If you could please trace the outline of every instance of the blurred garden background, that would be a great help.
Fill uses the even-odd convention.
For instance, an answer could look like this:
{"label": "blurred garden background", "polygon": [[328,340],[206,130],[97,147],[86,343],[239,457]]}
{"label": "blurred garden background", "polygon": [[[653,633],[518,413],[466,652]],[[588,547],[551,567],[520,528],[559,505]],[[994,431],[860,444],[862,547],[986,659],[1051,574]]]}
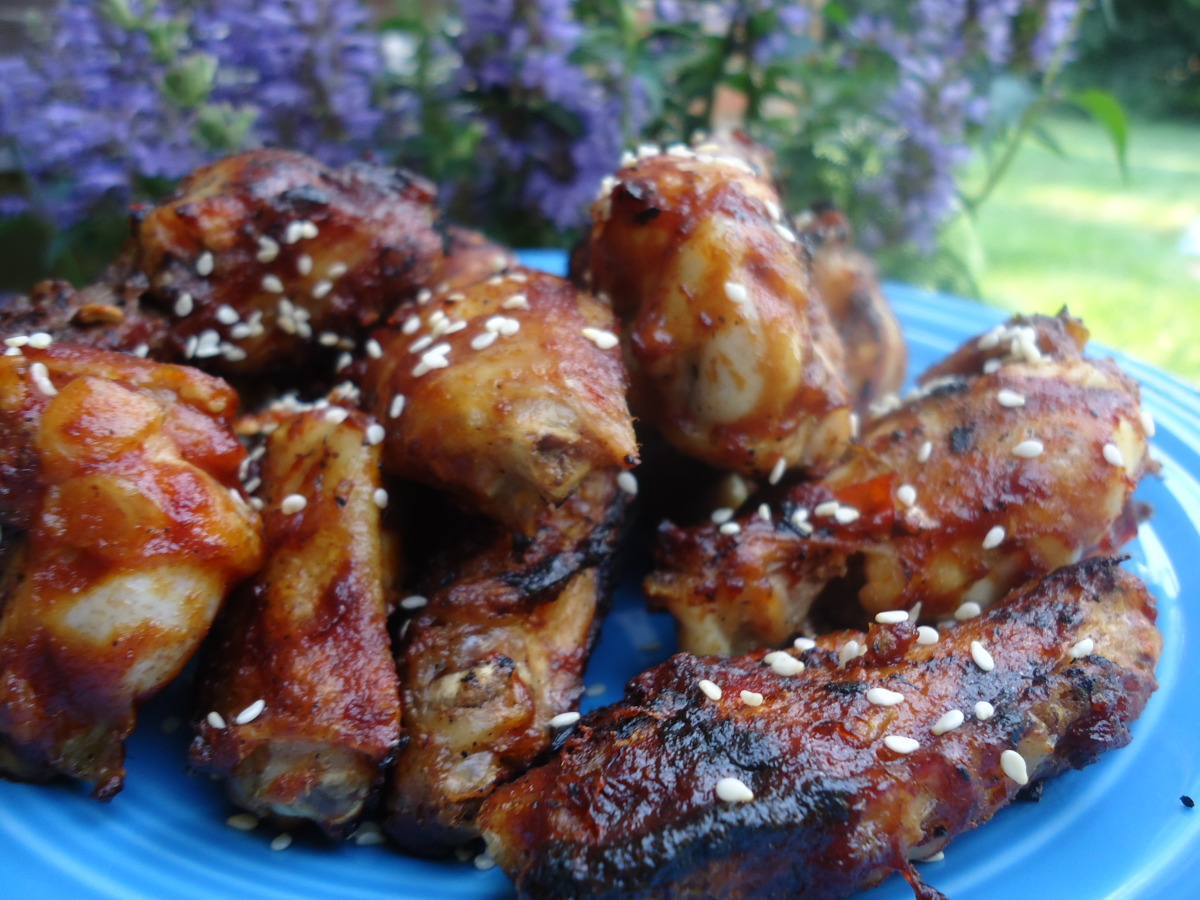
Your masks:
{"label": "blurred garden background", "polygon": [[1200,384],[1200,0],[814,0],[786,3],[769,0],[256,0],[0,0],[0,293],[19,291],[49,274],[79,283],[95,277],[123,239],[129,204],[161,197],[189,170],[219,155],[256,146],[295,146],[335,166],[360,157],[412,167],[438,182],[448,214],[517,246],[570,245],[578,236],[596,187],[628,146],[685,139],[715,125],[738,125],[773,148],[793,211],[827,198],[844,207],[886,276],[1026,312],[1068,308],[1085,319],[1096,338]]}

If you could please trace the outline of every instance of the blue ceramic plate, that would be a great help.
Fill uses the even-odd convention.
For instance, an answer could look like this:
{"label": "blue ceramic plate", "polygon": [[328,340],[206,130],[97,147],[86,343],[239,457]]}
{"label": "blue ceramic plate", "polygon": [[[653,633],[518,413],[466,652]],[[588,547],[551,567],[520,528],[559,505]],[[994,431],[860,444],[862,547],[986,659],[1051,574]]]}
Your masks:
{"label": "blue ceramic plate", "polygon": [[[1200,586],[1200,397],[1181,383],[1145,365],[1121,357],[1120,362],[1142,383],[1145,404],[1159,423],[1154,452],[1164,465],[1161,478],[1149,478],[1138,493],[1156,512],[1131,546],[1129,567],[1145,578],[1160,601],[1160,624],[1167,640],[1158,674],[1162,686],[1135,727],[1133,744],[1081,772],[1072,772],[1049,784],[1040,803],[1017,805],[949,846],[945,861],[922,866],[925,879],[955,900],[1068,897],[1072,900],[1144,900],[1191,896],[1200,867],[1200,811],[1183,808],[1180,795],[1200,792],[1200,707],[1187,665],[1200,665],[1200,609],[1187,605],[1180,591]],[[224,825],[232,811],[219,785],[184,773],[185,728],[168,734],[162,725],[181,712],[181,692],[175,689],[148,707],[128,749],[128,783],[123,793],[107,806],[94,802],[77,786],[38,787],[0,782],[0,898],[19,900],[48,897],[78,900],[383,900],[512,897],[512,887],[498,870],[478,871],[471,865],[410,859],[383,847],[334,846],[315,838],[299,838],[283,852],[269,849],[277,830],[266,824],[247,834]],[[587,681],[593,688],[585,709],[616,700],[626,679],[668,655],[674,645],[668,620],[641,611],[632,573],[603,632]],[[987,329],[1002,318],[1000,311],[895,285],[887,289],[905,327],[914,371],[920,371],[969,336]],[[908,900],[913,893],[895,877],[868,895],[873,900]],[[529,263],[560,272],[565,262],[561,253],[530,253]]]}

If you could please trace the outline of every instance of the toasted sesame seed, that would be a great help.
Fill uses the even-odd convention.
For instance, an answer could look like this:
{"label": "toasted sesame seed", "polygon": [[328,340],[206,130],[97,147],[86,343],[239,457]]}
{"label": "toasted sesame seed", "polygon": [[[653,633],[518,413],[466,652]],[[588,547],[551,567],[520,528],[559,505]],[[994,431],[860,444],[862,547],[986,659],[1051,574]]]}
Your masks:
{"label": "toasted sesame seed", "polygon": [[37,332],[29,336],[28,341],[28,346],[35,349],[47,349],[53,342],[51,335],[45,332]]}
{"label": "toasted sesame seed", "polygon": [[579,721],[581,717],[580,713],[576,711],[568,711],[556,715],[551,719],[548,724],[551,729],[557,729],[569,727]]}
{"label": "toasted sesame seed", "polygon": [[906,755],[916,751],[920,746],[919,741],[910,737],[899,735],[886,735],[884,738],[884,743],[891,751],[901,754]]}
{"label": "toasted sesame seed", "polygon": [[300,254],[296,260],[296,266],[298,273],[302,276],[307,276],[311,274],[313,266],[313,261],[311,256],[307,254]]}
{"label": "toasted sesame seed", "polygon": [[328,408],[323,417],[325,421],[335,425],[343,423],[349,417],[349,410],[343,407],[337,406]]}
{"label": "toasted sesame seed", "polygon": [[942,715],[934,724],[931,728],[931,732],[935,735],[941,735],[958,728],[965,722],[965,716],[959,709],[951,709]]}
{"label": "toasted sesame seed", "polygon": [[10,348],[20,348],[29,344],[29,337],[25,335],[17,335],[5,339],[4,344]]}
{"label": "toasted sesame seed", "polygon": [[743,782],[735,777],[724,777],[718,781],[715,790],[717,796],[721,801],[733,803],[753,801],[754,797],[753,791]]}
{"label": "toasted sesame seed", "polygon": [[397,418],[401,415],[406,403],[406,397],[401,394],[395,394],[392,398],[389,407],[389,418]]}
{"label": "toasted sesame seed", "polygon": [[719,526],[719,533],[723,535],[730,536],[739,534],[742,530],[740,525],[736,522],[730,521]]}
{"label": "toasted sesame seed", "polygon": [[1001,406],[1008,408],[1014,408],[1023,407],[1026,401],[1024,396],[1008,388],[1000,390],[997,394],[997,400]]}
{"label": "toasted sesame seed", "polygon": [[1041,441],[1034,439],[1029,439],[1019,443],[1014,447],[1012,452],[1019,457],[1028,459],[1035,458],[1044,452],[1044,446]]}
{"label": "toasted sesame seed", "polygon": [[987,360],[983,363],[982,370],[984,374],[994,374],[1002,368],[1004,362],[999,358],[992,358]]}
{"label": "toasted sesame seed", "polygon": [[636,476],[631,472],[623,471],[617,475],[617,484],[620,489],[630,496],[636,496],[638,492],[638,482]]}
{"label": "toasted sesame seed", "polygon": [[484,331],[472,338],[469,344],[472,349],[480,351],[488,348],[497,340],[498,336],[496,332]]}
{"label": "toasted sesame seed", "polygon": [[1029,779],[1026,761],[1016,750],[1006,750],[1001,753],[1000,762],[1004,774],[1021,786],[1028,784]]}
{"label": "toasted sesame seed", "polygon": [[416,302],[420,305],[424,305],[430,302],[432,298],[432,293],[430,289],[426,288],[421,288],[417,293],[415,297]]}
{"label": "toasted sesame seed", "polygon": [[617,335],[610,331],[589,327],[584,327],[581,332],[584,337],[591,341],[600,349],[605,351],[613,348],[619,343],[619,339]]}
{"label": "toasted sesame seed", "polygon": [[341,340],[340,336],[333,332],[326,331],[319,334],[318,339],[318,343],[326,347],[333,347],[339,345]]}
{"label": "toasted sesame seed", "polygon": [[734,509],[727,507],[721,507],[714,510],[710,515],[711,521],[715,524],[723,524],[731,520],[734,514]]}
{"label": "toasted sesame seed", "polygon": [[907,622],[909,618],[908,610],[889,610],[877,613],[873,619],[877,623],[887,625],[892,625]]}
{"label": "toasted sesame seed", "polygon": [[977,348],[985,351],[995,349],[999,344],[1001,334],[1004,333],[1004,326],[1000,325],[990,330],[978,339],[976,343]]}
{"label": "toasted sesame seed", "polygon": [[830,500],[821,503],[814,507],[813,514],[819,516],[833,516],[840,507],[840,503],[836,500]]}
{"label": "toasted sesame seed", "polygon": [[973,601],[965,601],[958,606],[954,612],[954,619],[958,621],[965,621],[979,616],[982,611],[980,604]]}
{"label": "toasted sesame seed", "polygon": [[41,393],[48,397],[54,397],[59,393],[52,382],[46,365],[40,361],[32,363],[29,370],[30,376],[34,384]]}
{"label": "toasted sesame seed", "polygon": [[855,440],[860,436],[861,422],[859,415],[852,411],[849,415],[850,437]]}
{"label": "toasted sesame seed", "polygon": [[701,679],[698,683],[698,687],[703,694],[710,699],[716,701],[721,699],[723,693],[720,687],[709,679]]}
{"label": "toasted sesame seed", "polygon": [[991,672],[995,667],[994,661],[991,655],[978,640],[973,640],[970,645],[970,650],[972,658],[976,665],[984,672]]}
{"label": "toasted sesame seed", "polygon": [[210,711],[206,717],[207,724],[212,728],[219,730],[226,728],[226,723],[221,714],[215,711]]}
{"label": "toasted sesame seed", "polygon": [[843,668],[850,661],[858,657],[859,653],[859,645],[857,641],[853,640],[849,640],[839,649],[838,660],[838,668]]}
{"label": "toasted sesame seed", "polygon": [[412,377],[419,377],[434,369],[445,368],[449,366],[449,362],[446,357],[451,348],[449,344],[441,343],[422,354],[420,361],[412,371]]}
{"label": "toasted sesame seed", "polygon": [[768,477],[768,484],[775,485],[779,483],[786,472],[787,466],[787,460],[781,455],[776,461]]}
{"label": "toasted sesame seed", "polygon": [[196,274],[202,277],[207,277],[212,274],[214,267],[214,258],[212,252],[204,251],[197,259],[195,265]]}
{"label": "toasted sesame seed", "polygon": [[293,221],[286,227],[283,237],[284,243],[289,244],[296,244],[303,236],[303,227],[299,221]]}
{"label": "toasted sesame seed", "polygon": [[199,337],[196,335],[190,335],[185,342],[184,353],[185,358],[190,358],[194,357],[199,343]]}
{"label": "toasted sesame seed", "polygon": [[1006,531],[1003,526],[997,525],[989,529],[982,542],[982,548],[986,550],[994,549],[1002,544],[1006,537]]}
{"label": "toasted sesame seed", "polygon": [[909,507],[915,505],[917,497],[917,492],[914,486],[910,484],[902,484],[897,489],[896,494],[897,498],[902,505]]}
{"label": "toasted sesame seed", "polygon": [[797,239],[795,233],[785,226],[781,224],[776,223],[774,227],[779,236],[789,243],[795,243]]}
{"label": "toasted sesame seed", "polygon": [[1080,659],[1091,655],[1094,650],[1094,641],[1090,638],[1084,638],[1072,646],[1069,651],[1069,656],[1073,659]]}
{"label": "toasted sesame seed", "polygon": [[422,336],[410,344],[408,348],[408,352],[413,353],[417,353],[422,351],[432,345],[435,339],[432,335],[426,335]]}
{"label": "toasted sesame seed", "polygon": [[920,645],[932,645],[937,643],[939,639],[939,633],[937,629],[930,626],[922,625],[917,628],[917,643]]}
{"label": "toasted sesame seed", "polygon": [[753,707],[757,707],[762,705],[764,699],[762,694],[756,692],[745,690],[740,691],[740,698],[745,705]]}
{"label": "toasted sesame seed", "polygon": [[486,871],[496,867],[496,860],[486,853],[479,853],[473,859],[473,864],[476,870],[482,871]]}
{"label": "toasted sesame seed", "polygon": [[291,846],[293,839],[291,833],[283,832],[276,836],[270,843],[270,849],[274,851],[281,851],[286,849]]}
{"label": "toasted sesame seed", "polygon": [[369,821],[364,821],[354,833],[353,838],[354,843],[359,846],[367,846],[383,844],[386,839],[379,826],[375,822]]}
{"label": "toasted sesame seed", "polygon": [[177,297],[174,304],[173,309],[174,314],[179,317],[185,317],[191,314],[194,309],[194,298],[189,292],[182,292]]}
{"label": "toasted sesame seed", "polygon": [[387,490],[381,487],[373,492],[372,498],[375,505],[380,509],[384,509],[388,506],[389,498]]}
{"label": "toasted sesame seed", "polygon": [[980,721],[986,721],[992,718],[995,712],[993,705],[986,701],[978,701],[974,706],[974,713],[976,718]]}
{"label": "toasted sesame seed", "polygon": [[931,441],[925,440],[918,451],[917,458],[918,462],[923,463],[927,462],[931,456],[932,452],[933,446]]}
{"label": "toasted sesame seed", "polygon": [[215,315],[218,322],[225,325],[233,325],[239,322],[240,316],[236,310],[227,304],[221,304],[217,309]]}
{"label": "toasted sesame seed", "polygon": [[866,694],[866,699],[870,704],[879,706],[888,707],[898,705],[904,701],[904,695],[900,693],[884,688],[876,687],[868,690]]}
{"label": "toasted sesame seed", "polygon": [[1153,437],[1156,432],[1156,424],[1149,410],[1143,408],[1139,412],[1139,416],[1142,427],[1148,437]]}
{"label": "toasted sesame seed", "polygon": [[383,355],[383,351],[379,342],[376,339],[372,338],[366,341],[365,348],[367,355],[373,359],[380,359]]}
{"label": "toasted sesame seed", "polygon": [[280,505],[280,510],[285,514],[294,514],[303,510],[307,505],[307,500],[302,494],[291,494],[284,498]]}
{"label": "toasted sesame seed", "polygon": [[930,863],[943,861],[945,857],[944,851],[940,850],[923,858],[914,858],[913,861],[920,863]]}
{"label": "toasted sesame seed", "polygon": [[749,299],[749,294],[747,288],[743,285],[739,283],[731,281],[726,281],[724,285],[724,290],[727,297],[733,302],[738,304],[747,303]]}
{"label": "toasted sesame seed", "polygon": [[310,294],[313,298],[318,300],[322,299],[329,294],[333,287],[332,282],[328,280],[319,280],[312,286]]}
{"label": "toasted sesame seed", "polygon": [[261,698],[256,700],[240,712],[234,719],[235,724],[240,725],[244,725],[250,723],[261,715],[265,708],[265,701]]}
{"label": "toasted sesame seed", "polygon": [[797,650],[802,652],[814,649],[816,646],[816,642],[811,638],[801,636],[793,640],[793,647]]}
{"label": "toasted sesame seed", "polygon": [[777,650],[765,654],[762,659],[763,664],[769,666],[776,674],[787,677],[798,674],[805,670],[805,664],[785,651]]}
{"label": "toasted sesame seed", "polygon": [[428,603],[428,598],[422,595],[411,595],[400,600],[399,605],[403,609],[413,611],[425,607]]}
{"label": "toasted sesame seed", "polygon": [[226,823],[228,827],[241,831],[250,831],[257,827],[259,823],[258,817],[247,812],[232,815],[226,819]]}
{"label": "toasted sesame seed", "polygon": [[1106,443],[1102,451],[1104,459],[1109,463],[1114,466],[1120,467],[1124,465],[1124,461],[1123,456],[1119,448],[1114,443]]}
{"label": "toasted sesame seed", "polygon": [[284,286],[280,278],[273,274],[269,274],[264,275],[261,281],[262,288],[267,291],[282,294],[284,291]]}
{"label": "toasted sesame seed", "polygon": [[274,261],[278,255],[280,248],[278,243],[267,235],[257,237],[259,248],[256,256],[257,260],[264,263],[268,263]]}
{"label": "toasted sesame seed", "polygon": [[404,335],[409,336],[416,333],[421,328],[421,320],[419,316],[414,314],[405,319],[401,327],[401,331]]}
{"label": "toasted sesame seed", "polygon": [[343,352],[338,357],[335,363],[335,371],[339,372],[349,366],[353,361],[352,355],[348,352]]}
{"label": "toasted sesame seed", "polygon": [[835,520],[840,524],[849,524],[861,517],[859,511],[851,507],[843,506],[839,506],[833,513]]}
{"label": "toasted sesame seed", "polygon": [[379,423],[371,423],[367,428],[365,432],[366,441],[369,445],[373,446],[382,442],[386,436],[384,428]]}
{"label": "toasted sesame seed", "polygon": [[508,310],[519,309],[529,309],[530,305],[525,294],[519,293],[508,298],[501,303],[501,308]]}

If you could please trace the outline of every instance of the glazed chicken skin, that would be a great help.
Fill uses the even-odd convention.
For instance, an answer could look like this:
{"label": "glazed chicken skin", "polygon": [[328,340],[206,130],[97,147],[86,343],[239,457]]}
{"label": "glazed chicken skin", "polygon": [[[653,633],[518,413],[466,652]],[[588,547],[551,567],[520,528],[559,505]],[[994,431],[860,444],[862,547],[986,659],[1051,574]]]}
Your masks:
{"label": "glazed chicken skin", "polygon": [[400,743],[400,713],[397,677],[387,630],[388,605],[384,585],[391,582],[394,542],[384,536],[381,517],[388,498],[380,480],[380,428],[363,414],[333,405],[286,415],[267,440],[257,497],[262,501],[267,559],[263,571],[234,594],[210,644],[200,674],[200,718],[189,758],[195,768],[227,778],[231,798],[245,809],[286,823],[309,819],[334,838],[346,834],[382,781],[384,769]]}
{"label": "glazed chicken skin", "polygon": [[436,533],[443,545],[422,580],[426,593],[400,602],[416,611],[403,625],[398,650],[406,744],[395,765],[389,785],[387,831],[403,848],[423,854],[437,854],[478,837],[475,816],[481,802],[500,784],[523,772],[548,750],[558,733],[554,718],[574,708],[582,692],[583,672],[610,596],[614,552],[630,497],[617,483],[617,469],[592,473],[568,500],[542,513],[532,541],[478,518],[464,523],[461,516]]}
{"label": "glazed chicken skin", "polygon": [[907,352],[899,322],[882,291],[872,262],[865,254],[854,248],[851,225],[840,211],[830,205],[818,205],[795,217],[797,235],[811,257],[812,288],[826,307],[845,349],[844,377],[856,411],[863,420],[871,416],[873,403],[900,390],[904,382],[907,363]]}
{"label": "glazed chicken skin", "polygon": [[7,559],[0,605],[0,772],[16,779],[45,780],[59,773],[93,783],[96,798],[110,799],[123,785],[123,740],[133,731],[136,709],[178,674],[205,636],[229,588],[258,568],[262,554],[259,518],[238,492],[238,467],[246,454],[229,427],[238,399],[227,384],[189,368],[152,363],[126,355],[65,345],[48,346],[35,336],[0,359],[0,513],[7,541],[21,541]]}
{"label": "glazed chicken skin", "polygon": [[623,701],[586,716],[555,759],[496,791],[480,816],[490,853],[527,898],[840,898],[900,872],[923,900],[943,897],[922,883],[910,863],[934,855],[956,836],[988,820],[1027,786],[1094,761],[1101,753],[1129,742],[1129,727],[1156,686],[1153,670],[1161,649],[1153,599],[1139,580],[1108,559],[1095,559],[1058,570],[975,619],[943,629],[933,642],[908,621],[822,636],[807,652],[763,651],[736,658],[677,656],[631,681]]}
{"label": "glazed chicken skin", "polygon": [[453,292],[418,294],[418,301],[398,311],[391,326],[376,333],[363,381],[365,403],[387,430],[383,456],[390,475],[432,485],[450,492],[468,508],[492,516],[510,527],[529,534],[548,505],[560,503],[593,471],[637,463],[637,448],[625,395],[626,383],[610,308],[559,278],[521,267]]}
{"label": "glazed chicken skin", "polygon": [[784,223],[778,195],[763,174],[737,156],[697,152],[678,145],[662,153],[647,151],[606,180],[592,209],[592,228],[582,257],[583,281],[599,294],[609,296],[623,324],[623,347],[631,379],[631,407],[679,451],[713,466],[764,477],[780,465],[818,471],[829,468],[843,453],[851,432],[851,399],[843,379],[844,352],[825,308],[816,298],[796,235]]}
{"label": "glazed chicken skin", "polygon": [[[1008,325],[972,342],[944,365],[916,398],[871,423],[848,458],[824,479],[790,487],[781,502],[725,523],[682,528],[667,523],[661,527],[657,569],[645,581],[650,603],[668,609],[679,621],[681,646],[693,653],[726,653],[782,644],[818,619],[853,625],[882,610],[920,608],[922,618],[931,621],[975,615],[1015,585],[1087,555],[1112,552],[1137,531],[1129,497],[1147,468],[1147,420],[1141,415],[1138,386],[1110,360],[1088,360],[1080,354],[1086,335],[1077,321],[1064,316]],[[989,373],[946,374],[968,358]]]}

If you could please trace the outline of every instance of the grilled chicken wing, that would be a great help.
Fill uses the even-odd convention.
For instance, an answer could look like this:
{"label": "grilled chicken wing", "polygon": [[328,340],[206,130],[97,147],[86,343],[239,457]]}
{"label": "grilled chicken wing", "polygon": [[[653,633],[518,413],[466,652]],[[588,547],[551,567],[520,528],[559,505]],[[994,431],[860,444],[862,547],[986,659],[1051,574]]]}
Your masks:
{"label": "grilled chicken wing", "polygon": [[928,383],[920,396],[872,423],[848,459],[823,480],[792,486],[781,504],[725,524],[682,529],[666,523],[660,532],[659,567],[645,582],[650,601],[670,610],[680,623],[682,647],[694,653],[727,653],[759,646],[778,646],[806,626],[815,603],[834,621],[859,622],[880,611],[921,605],[924,619],[972,616],[1018,583],[1089,554],[1110,552],[1134,535],[1128,505],[1132,491],[1148,467],[1145,423],[1140,413],[1138,387],[1111,362],[1083,359],[1080,350],[1085,334],[1073,320],[1038,317],[1030,324],[1010,324],[968,345],[955,356],[962,360],[977,352],[1000,354],[974,360],[989,374],[947,375]]}
{"label": "grilled chicken wing", "polygon": [[[423,853],[440,852],[478,836],[474,818],[480,804],[497,785],[524,771],[549,748],[555,735],[554,717],[574,708],[582,690],[582,674],[611,590],[612,559],[628,497],[617,485],[616,470],[593,472],[564,504],[544,510],[531,541],[487,521],[454,522],[437,536],[453,533],[449,548],[443,547],[425,578],[428,601],[403,627],[399,653],[406,744],[395,765],[389,790],[389,832],[403,847]],[[419,607],[424,594],[401,604]]]}
{"label": "grilled chicken wing", "polygon": [[609,296],[624,323],[624,349],[632,380],[631,406],[680,451],[717,467],[765,477],[783,460],[786,467],[828,468],[839,458],[850,435],[850,397],[842,378],[844,352],[824,306],[813,297],[806,263],[793,232],[784,225],[778,196],[766,179],[741,158],[674,147],[665,153],[641,156],[607,180],[592,210],[593,223],[586,252],[584,280],[597,292]]}
{"label": "grilled chicken wing", "polygon": [[25,532],[5,571],[0,609],[0,772],[21,779],[43,779],[59,773],[94,782],[94,796],[106,800],[119,791],[124,777],[122,740],[133,730],[136,708],[175,677],[204,637],[229,587],[255,570],[261,559],[260,521],[235,488],[244,451],[228,427],[238,399],[225,383],[188,368],[147,362],[130,356],[33,340],[22,350],[0,358],[0,512],[4,524]]}
{"label": "grilled chicken wing", "polygon": [[637,462],[632,424],[625,398],[626,376],[617,351],[611,309],[560,278],[519,268],[458,290],[432,296],[419,293],[417,303],[400,311],[392,327],[379,331],[363,384],[367,404],[386,428],[385,464],[391,474],[450,490],[467,505],[524,532],[534,527],[547,504],[562,502],[591,471]]}
{"label": "grilled chicken wing", "polygon": [[190,755],[193,766],[228,778],[231,797],[247,810],[285,820],[312,820],[334,837],[346,833],[379,783],[401,737],[398,683],[387,630],[388,607],[384,589],[391,567],[384,554],[393,547],[382,535],[381,510],[388,500],[380,481],[379,429],[365,416],[337,405],[286,416],[269,438],[260,476],[268,562],[260,574],[232,597],[201,672],[201,719]]}
{"label": "grilled chicken wing", "polygon": [[907,363],[907,351],[898,320],[882,292],[873,265],[867,256],[853,247],[850,223],[841,212],[828,205],[815,206],[796,218],[797,234],[811,255],[813,288],[828,310],[845,348],[844,376],[857,413],[865,420],[871,413],[872,405],[882,398],[898,392],[903,385]]}
{"label": "grilled chicken wing", "polygon": [[1136,577],[1099,558],[1060,570],[977,618],[942,631],[931,644],[908,622],[822,637],[812,651],[723,658],[677,656],[631,681],[624,701],[587,716],[554,761],[499,789],[482,809],[481,820],[490,853],[515,880],[522,897],[573,898],[759,897],[834,898],[871,886],[899,870],[924,898],[942,896],[922,885],[908,860],[925,858],[1011,801],[1027,785],[1093,762],[1104,750],[1123,746],[1155,683],[1153,671],[1161,646],[1152,598]]}

